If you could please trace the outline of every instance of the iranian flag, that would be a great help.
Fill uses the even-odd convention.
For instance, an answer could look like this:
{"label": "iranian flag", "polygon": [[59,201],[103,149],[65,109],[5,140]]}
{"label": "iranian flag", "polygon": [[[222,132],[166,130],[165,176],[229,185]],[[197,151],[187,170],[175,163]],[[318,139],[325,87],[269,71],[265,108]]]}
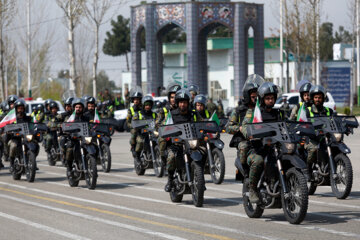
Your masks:
{"label": "iranian flag", "polygon": [[167,125],[174,124],[171,114],[170,110],[169,113],[167,115],[166,122],[165,120],[165,125]]}
{"label": "iranian flag", "polygon": [[34,114],[32,118],[32,123],[38,123]]}
{"label": "iranian flag", "polygon": [[16,117],[15,108],[11,110],[4,118],[0,123],[0,128],[1,128],[16,121]]}
{"label": "iranian flag", "polygon": [[210,118],[209,121],[214,121],[219,125],[220,125],[220,121],[216,113],[216,111],[214,111],[214,112]]}
{"label": "iranian flag", "polygon": [[306,114],[305,104],[303,103],[300,108],[297,115],[297,121],[300,122],[307,122],[308,120]]}
{"label": "iranian flag", "polygon": [[94,123],[100,123],[100,119],[99,114],[97,109],[95,109]]}
{"label": "iranian flag", "polygon": [[75,111],[74,109],[74,111],[70,117],[67,121],[68,122],[74,122],[75,120],[75,113],[76,115]]}
{"label": "iranian flag", "polygon": [[258,98],[253,112],[253,114],[251,119],[251,123],[258,123],[263,122],[262,119],[262,117],[259,103],[259,99]]}

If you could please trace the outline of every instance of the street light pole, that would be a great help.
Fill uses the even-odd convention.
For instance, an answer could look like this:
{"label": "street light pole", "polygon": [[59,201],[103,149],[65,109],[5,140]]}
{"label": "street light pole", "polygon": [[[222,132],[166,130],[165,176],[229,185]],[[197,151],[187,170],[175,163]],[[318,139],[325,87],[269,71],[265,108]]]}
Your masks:
{"label": "street light pole", "polygon": [[280,88],[282,88],[283,80],[283,0],[280,0],[280,65],[281,69],[280,76],[280,80],[278,84],[279,84]]}
{"label": "street light pole", "polygon": [[27,59],[28,77],[28,90],[29,98],[33,97],[32,96],[31,85],[31,41],[30,24],[30,0],[27,0],[27,37],[28,41],[27,42]]}
{"label": "street light pole", "polygon": [[360,0],[356,0],[356,25],[357,29],[356,34],[356,51],[357,59],[356,63],[357,71],[356,70],[357,76],[357,101],[359,107],[360,105],[360,54],[359,50],[360,46],[359,39],[360,30],[359,15],[359,8]]}
{"label": "street light pole", "polygon": [[316,85],[320,85],[320,59],[319,42],[319,30],[320,14],[320,10],[319,12],[320,6],[320,0],[317,0],[316,3],[316,15],[315,13],[316,21]]}

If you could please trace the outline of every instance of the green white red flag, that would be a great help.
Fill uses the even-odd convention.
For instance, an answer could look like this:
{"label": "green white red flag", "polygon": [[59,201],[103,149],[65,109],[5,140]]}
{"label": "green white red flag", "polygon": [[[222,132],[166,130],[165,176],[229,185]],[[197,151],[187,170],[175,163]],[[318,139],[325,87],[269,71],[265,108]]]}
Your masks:
{"label": "green white red flag", "polygon": [[95,109],[94,123],[100,123],[100,119],[99,114],[97,109]]}
{"label": "green white red flag", "polygon": [[174,124],[170,110],[167,115],[166,122],[165,120],[165,125],[166,125]]}
{"label": "green white red flag", "polygon": [[258,98],[252,115],[251,122],[252,123],[258,123],[263,122],[260,108],[259,100]]}
{"label": "green white red flag", "polygon": [[297,121],[302,122],[307,122],[308,120],[306,114],[305,104],[302,104],[298,112],[297,117]]}
{"label": "green white red flag", "polygon": [[74,122],[75,120],[75,113],[76,115],[75,109],[74,111],[67,121],[68,122]]}
{"label": "green white red flag", "polygon": [[0,123],[0,128],[1,128],[16,121],[16,117],[15,108],[11,110],[4,118]]}

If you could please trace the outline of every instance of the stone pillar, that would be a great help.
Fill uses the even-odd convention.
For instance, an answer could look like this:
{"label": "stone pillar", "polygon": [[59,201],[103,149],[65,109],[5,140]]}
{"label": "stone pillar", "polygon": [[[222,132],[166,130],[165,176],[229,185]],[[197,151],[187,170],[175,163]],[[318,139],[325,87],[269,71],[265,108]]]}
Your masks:
{"label": "stone pillar", "polygon": [[[163,77],[163,73],[164,61],[162,47],[162,41],[161,36],[157,36],[157,50],[156,48],[157,56],[157,74],[156,85],[157,83],[156,90],[156,95],[158,95],[158,91],[157,91],[159,87],[164,86]],[[165,87],[166,89],[166,86]]]}
{"label": "stone pillar", "polygon": [[198,43],[199,47],[198,48],[199,53],[198,58],[199,56],[198,67],[198,76],[199,78],[195,81],[198,85],[200,89],[200,93],[205,95],[210,94],[208,91],[208,74],[207,53],[207,35],[208,35],[207,31],[201,31],[199,34],[199,38]]}
{"label": "stone pillar", "polygon": [[234,65],[234,96],[237,101],[242,95],[242,89],[247,77],[248,67],[247,48],[248,50],[247,41],[247,31],[245,31],[246,25],[245,27],[244,10],[244,5],[240,3],[235,4],[234,29],[234,45],[234,61],[233,59]]}
{"label": "stone pillar", "polygon": [[146,53],[147,57],[146,61],[147,65],[147,93],[149,94],[158,92],[157,91],[158,86],[157,77],[157,70],[158,72],[157,65],[157,44],[155,24],[154,13],[155,9],[155,5],[151,4],[147,4],[146,7],[145,21],[146,41]]}
{"label": "stone pillar", "polygon": [[186,43],[187,53],[187,67],[188,85],[193,83],[198,85],[199,73],[198,75],[199,68],[198,64],[199,54],[199,46],[198,39],[199,41],[198,32],[198,7],[197,3],[186,3],[186,29],[187,39]]}
{"label": "stone pillar", "polygon": [[131,88],[135,87],[136,86],[141,86],[141,56],[140,37],[140,33],[139,28],[134,28],[134,18],[135,20],[134,12],[134,8],[131,8],[131,18],[132,22],[131,27],[131,68],[132,77]]}
{"label": "stone pillar", "polygon": [[265,77],[264,74],[264,18],[263,20],[264,14],[263,9],[263,5],[257,5],[257,12],[256,25],[254,28],[254,73],[258,74],[263,77]]}

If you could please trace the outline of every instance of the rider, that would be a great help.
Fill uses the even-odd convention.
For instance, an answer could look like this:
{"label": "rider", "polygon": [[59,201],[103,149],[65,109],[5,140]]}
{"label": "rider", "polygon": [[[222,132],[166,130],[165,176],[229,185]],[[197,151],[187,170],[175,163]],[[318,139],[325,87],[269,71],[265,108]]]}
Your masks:
{"label": "rider", "polygon": [[244,165],[246,164],[246,160],[247,154],[249,150],[249,142],[243,137],[241,133],[242,127],[242,123],[248,110],[251,115],[256,103],[257,92],[259,85],[254,82],[250,82],[246,83],[243,89],[243,100],[241,104],[232,112],[227,129],[226,129],[228,133],[234,135],[239,134],[241,139],[240,143],[238,145],[238,150],[240,162]]}
{"label": "rider", "polygon": [[[24,100],[23,99],[19,99],[15,101],[14,105],[16,116],[16,120],[13,124],[20,123],[30,123],[32,119],[28,116],[26,116],[25,109],[26,104]],[[8,144],[9,146],[10,167],[10,172],[14,171],[13,170],[13,166],[16,154],[17,149],[21,142],[21,139],[18,137],[10,135],[8,135],[10,140]]]}
{"label": "rider", "polygon": [[50,113],[49,104],[54,100],[51,99],[47,99],[47,101],[46,99],[44,103],[45,107],[44,111],[45,119]]}
{"label": "rider", "polygon": [[299,111],[303,104],[305,104],[305,109],[307,109],[310,105],[311,107],[310,100],[310,96],[309,92],[312,86],[311,83],[306,83],[302,85],[299,90],[300,96],[302,101],[299,103],[292,109],[291,114],[289,118],[291,120],[296,120],[298,115]]}
{"label": "rider", "polygon": [[[156,114],[156,113],[152,111],[152,109],[154,102],[152,96],[146,96],[142,98],[142,109],[136,113],[133,119],[134,120],[143,120],[152,119],[156,120],[157,115]],[[144,144],[144,139],[142,135],[140,134],[138,134],[136,140],[136,146],[135,150],[136,154],[136,158],[139,162],[140,158],[140,154]]]}
{"label": "rider", "polygon": [[[175,95],[175,101],[178,107],[177,109],[171,110],[171,114],[172,118],[174,124],[200,121],[202,120],[200,115],[197,112],[191,111],[190,104],[190,99],[191,99],[189,91],[186,89],[182,89],[177,91]],[[167,159],[168,182],[165,187],[165,192],[170,192],[172,188],[172,182],[175,170],[175,160],[176,156],[181,156],[182,151],[182,147],[176,144],[172,144],[169,148]]]}
{"label": "rider", "polygon": [[[262,146],[261,142],[255,140],[252,144],[247,160],[248,165],[250,166],[249,179],[250,190],[249,193],[249,199],[251,203],[259,203],[259,198],[257,190],[257,184],[259,180],[264,167],[264,157],[266,156],[267,152],[266,146]],[[258,95],[260,102],[260,110],[263,122],[276,121],[280,121],[284,119],[284,114],[278,109],[273,108],[277,99],[278,91],[277,86],[270,82],[264,82],[258,89]],[[247,112],[243,121],[242,133],[247,139],[247,125],[252,123],[251,122],[253,110],[249,109]]]}
{"label": "rider", "polygon": [[44,113],[44,105],[42,104],[38,104],[36,107],[36,111],[35,118],[38,123],[44,122],[43,121],[45,116]]}
{"label": "rider", "polygon": [[47,126],[49,130],[49,132],[44,136],[45,144],[45,150],[48,154],[49,155],[50,153],[51,145],[54,144],[53,140],[53,136],[55,130],[56,132],[58,122],[60,121],[58,113],[57,113],[59,108],[57,103],[54,101],[52,101],[49,105],[50,113],[47,117]]}
{"label": "rider", "polygon": [[[324,87],[317,85],[313,85],[309,91],[310,95],[310,100],[312,104],[308,106],[306,110],[308,119],[309,118],[331,116],[333,115],[333,110],[330,108],[323,106],[325,99],[326,95],[326,91]],[[307,150],[307,159],[308,167],[312,167],[311,166],[316,160],[316,153],[318,149],[318,142],[312,139],[310,139],[309,143],[305,145],[305,149]]]}
{"label": "rider", "polygon": [[195,109],[192,111],[196,111],[203,119],[209,119],[211,116],[209,112],[206,108],[206,106],[207,98],[202,94],[198,94],[200,95],[195,96],[194,101]]}
{"label": "rider", "polygon": [[96,99],[93,97],[88,97],[86,102],[86,106],[87,110],[84,114],[88,119],[89,117],[90,122],[93,122],[95,115]]}
{"label": "rider", "polygon": [[[180,85],[175,84],[175,85],[170,86],[168,89],[167,98],[168,96],[168,101],[164,107],[160,109],[160,110],[157,115],[156,126],[159,127],[159,126],[164,124],[170,111],[176,109],[177,107],[175,99],[175,95],[177,91],[181,89]],[[165,166],[166,160],[166,153],[167,141],[163,138],[159,137],[158,141],[159,145],[160,154],[161,156],[162,162]]]}
{"label": "rider", "polygon": [[190,93],[191,94],[190,107],[192,108],[196,107],[194,105],[194,101],[195,97],[199,94],[199,87],[195,84],[191,84],[190,86],[189,84],[188,90]]}
{"label": "rider", "polygon": [[[4,117],[9,113],[9,111],[13,109],[15,105],[15,102],[19,99],[18,96],[14,95],[10,95],[7,100],[7,105],[5,106],[3,118]],[[9,156],[9,144],[10,136],[7,134],[3,134],[2,136],[2,140],[4,144],[4,150],[3,157],[5,161],[7,161]],[[4,165],[1,162],[0,167]]]}
{"label": "rider", "polygon": [[126,120],[128,128],[132,130],[130,130],[131,135],[130,142],[131,147],[131,151],[134,157],[136,157],[135,146],[136,148],[136,141],[137,133],[135,129],[132,129],[131,124],[131,122],[137,111],[141,110],[141,100],[143,96],[141,92],[137,91],[136,91],[132,93],[131,98],[132,103],[133,101],[133,106],[131,106],[128,110],[128,112]]}

